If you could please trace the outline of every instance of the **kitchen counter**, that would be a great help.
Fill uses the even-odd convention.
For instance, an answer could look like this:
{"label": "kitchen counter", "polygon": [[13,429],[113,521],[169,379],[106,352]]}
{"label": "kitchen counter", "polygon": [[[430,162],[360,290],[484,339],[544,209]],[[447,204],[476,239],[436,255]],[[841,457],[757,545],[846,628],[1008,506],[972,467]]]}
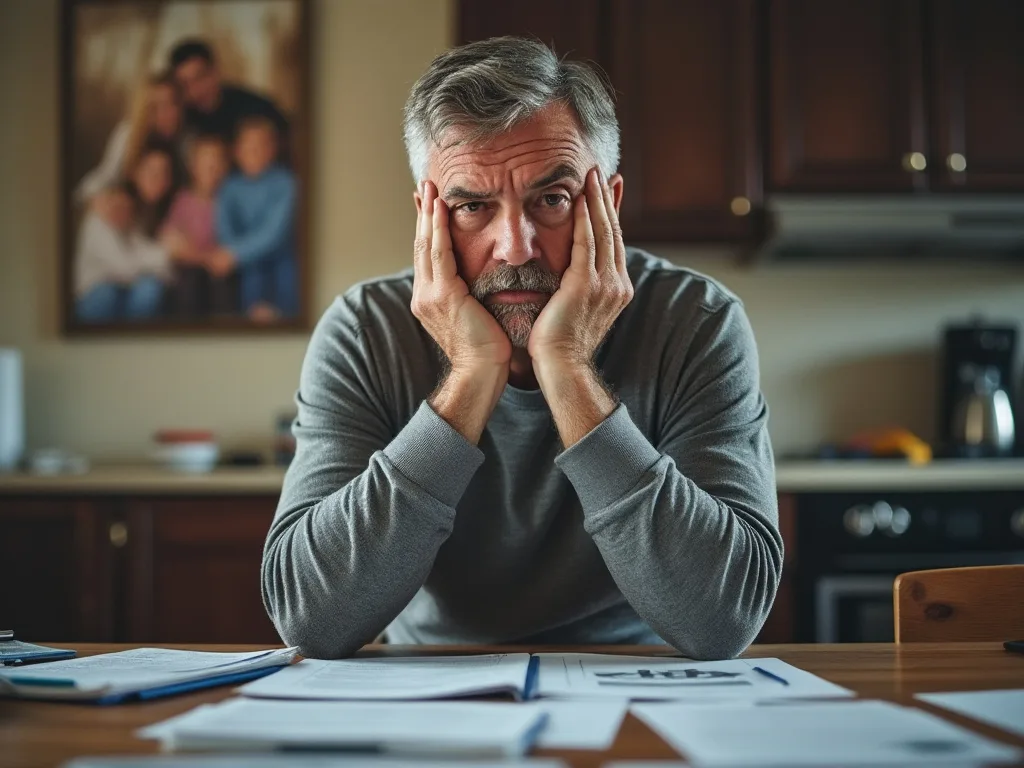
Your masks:
{"label": "kitchen counter", "polygon": [[937,459],[923,466],[916,466],[896,460],[830,460],[778,461],[777,466],[777,489],[781,493],[820,492],[839,492],[863,490],[878,491],[940,491],[1021,490],[1024,495],[1024,459],[976,460]]}
{"label": "kitchen counter", "polygon": [[[965,490],[1024,490],[1024,459],[1003,460],[938,460],[920,467],[890,460],[824,461],[800,461],[782,460],[777,465],[777,486],[780,493],[789,493],[869,490],[876,491]],[[37,475],[26,473],[0,473],[0,495],[31,494],[172,494],[187,495],[210,494],[276,494],[280,492],[286,468],[275,466],[222,468],[203,474],[180,473],[149,465],[100,465],[83,474]]]}
{"label": "kitchen counter", "polygon": [[151,465],[99,465],[82,474],[39,475],[28,473],[0,473],[0,495],[29,494],[179,494],[183,495],[236,494],[279,494],[283,481],[285,468],[276,466],[248,467],[222,467],[208,473],[190,473],[178,472]]}

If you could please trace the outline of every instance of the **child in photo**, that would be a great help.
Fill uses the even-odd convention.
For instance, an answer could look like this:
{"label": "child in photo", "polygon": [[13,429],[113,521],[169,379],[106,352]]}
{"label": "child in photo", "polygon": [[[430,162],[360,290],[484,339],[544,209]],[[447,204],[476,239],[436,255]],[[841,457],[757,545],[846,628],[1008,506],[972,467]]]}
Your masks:
{"label": "child in photo", "polygon": [[237,302],[233,300],[229,279],[211,275],[208,264],[217,247],[215,216],[216,195],[228,169],[227,147],[218,135],[202,135],[191,140],[188,152],[189,187],[177,192],[160,234],[161,241],[170,254],[174,264],[175,279],[173,288],[174,310],[179,316],[197,318],[210,312],[221,314],[237,312]]}
{"label": "child in photo", "polygon": [[173,150],[160,144],[151,144],[143,148],[127,182],[110,190],[103,214],[91,209],[86,213],[80,229],[75,260],[75,315],[81,322],[104,323],[120,320],[137,321],[155,318],[161,311],[165,283],[169,277],[169,260],[167,250],[153,237],[166,212],[173,185]]}
{"label": "child in photo", "polygon": [[225,276],[234,270],[238,272],[241,310],[251,321],[263,323],[294,316],[298,310],[298,288],[295,258],[295,216],[297,197],[296,181],[292,172],[278,162],[279,136],[275,125],[269,118],[258,116],[241,120],[234,142],[234,158],[238,168],[223,184],[217,198],[216,231],[220,248],[213,253],[208,262],[211,275]]}

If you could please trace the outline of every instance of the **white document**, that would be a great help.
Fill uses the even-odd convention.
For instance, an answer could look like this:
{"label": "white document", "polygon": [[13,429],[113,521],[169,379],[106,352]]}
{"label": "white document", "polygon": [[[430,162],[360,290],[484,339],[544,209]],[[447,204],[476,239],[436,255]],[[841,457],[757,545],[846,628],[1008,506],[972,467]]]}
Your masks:
{"label": "white document", "polygon": [[540,658],[538,693],[540,697],[571,698],[627,698],[635,700],[655,700],[666,699],[708,702],[721,701],[752,703],[777,699],[851,697],[852,692],[774,658],[698,662],[686,659],[588,654],[537,654]]}
{"label": "white document", "polygon": [[628,700],[608,700],[544,701],[520,705],[537,708],[548,715],[548,720],[538,739],[536,746],[540,748],[606,751],[612,746],[629,706]]}
{"label": "white document", "polygon": [[916,698],[929,703],[955,712],[1024,737],[1024,689],[917,694]]}
{"label": "white document", "polygon": [[694,765],[704,768],[755,766],[856,765],[932,765],[1015,761],[1023,755],[1017,750],[982,737],[922,711],[885,702],[861,700],[823,703],[792,703],[782,706],[707,707],[681,703],[635,703],[630,710]]}
{"label": "white document", "polygon": [[243,653],[202,652],[153,648],[138,648],[125,651],[46,663],[29,667],[0,669],[0,694],[31,698],[94,699],[250,671],[289,664],[298,652],[296,648],[275,649]]}
{"label": "white document", "polygon": [[[286,755],[259,755],[247,754],[243,757],[235,755],[118,756],[77,758],[64,764],[64,768],[240,768],[243,764],[247,768],[453,768],[450,760],[438,761],[365,756],[309,755],[290,753]],[[561,760],[523,759],[519,760],[458,761],[457,768],[568,768]],[[656,764],[648,763],[646,768],[657,768]]]}
{"label": "white document", "polygon": [[260,698],[284,698],[314,700],[407,700],[508,693],[519,699],[523,697],[530,657],[529,653],[513,653],[470,656],[425,656],[339,660],[304,660],[274,675],[242,686],[238,691],[246,696]]}
{"label": "white document", "polygon": [[238,698],[198,709],[181,717],[140,730],[138,736],[158,739],[166,750],[269,751],[281,749],[318,750],[332,749],[357,750],[429,757],[520,757],[532,747],[546,720],[544,713],[532,707],[496,702],[369,702],[278,701]]}

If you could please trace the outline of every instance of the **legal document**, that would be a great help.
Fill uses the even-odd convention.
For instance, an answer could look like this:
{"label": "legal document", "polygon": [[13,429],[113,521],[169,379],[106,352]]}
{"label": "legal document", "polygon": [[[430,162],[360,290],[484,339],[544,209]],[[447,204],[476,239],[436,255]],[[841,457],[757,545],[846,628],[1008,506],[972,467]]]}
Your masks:
{"label": "legal document", "polygon": [[1024,737],[1024,689],[1010,689],[1008,690],[973,691],[942,693],[927,693],[917,694],[916,698],[936,706],[941,707]]}

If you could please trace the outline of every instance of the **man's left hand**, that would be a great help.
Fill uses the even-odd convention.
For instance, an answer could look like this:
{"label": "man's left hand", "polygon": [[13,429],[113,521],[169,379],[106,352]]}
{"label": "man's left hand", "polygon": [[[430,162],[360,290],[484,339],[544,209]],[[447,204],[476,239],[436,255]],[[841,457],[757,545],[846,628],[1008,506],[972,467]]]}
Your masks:
{"label": "man's left hand", "polygon": [[597,348],[622,310],[633,298],[633,287],[626,268],[624,243],[611,189],[598,169],[594,168],[587,175],[583,194],[578,196],[574,205],[574,231],[570,265],[562,275],[560,286],[540,313],[530,334],[528,349],[539,379],[543,368],[590,367]]}

